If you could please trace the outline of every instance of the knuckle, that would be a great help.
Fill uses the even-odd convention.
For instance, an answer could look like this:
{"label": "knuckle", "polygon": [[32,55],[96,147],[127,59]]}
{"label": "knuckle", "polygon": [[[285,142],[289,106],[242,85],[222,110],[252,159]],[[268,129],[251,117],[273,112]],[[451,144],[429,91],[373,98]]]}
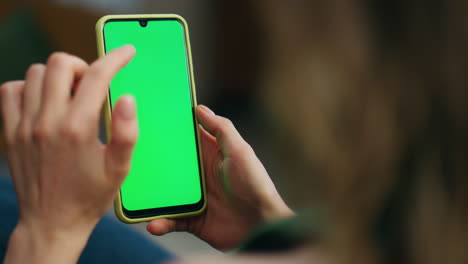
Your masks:
{"label": "knuckle", "polygon": [[247,158],[245,157],[250,157],[251,154],[253,154],[255,155],[254,151],[250,144],[249,144],[245,141],[243,141],[238,147],[238,152],[241,156]]}
{"label": "knuckle", "polygon": [[97,64],[93,65],[92,65],[90,69],[90,76],[95,79],[101,79],[105,77],[106,76],[106,72],[105,69],[104,69]]}
{"label": "knuckle", "polygon": [[24,82],[23,80],[16,80],[14,81],[10,81],[3,83],[0,87],[0,95],[3,97],[15,96],[16,97],[21,95],[21,91],[23,90]]}
{"label": "knuckle", "polygon": [[71,59],[70,55],[64,52],[53,52],[48,59],[47,64],[50,67],[54,67],[58,68],[67,67],[70,63],[70,59]]}
{"label": "knuckle", "polygon": [[29,128],[26,124],[23,123],[19,125],[17,132],[17,136],[16,136],[18,143],[25,145],[30,143],[31,139],[31,134],[32,134]]}
{"label": "knuckle", "polygon": [[36,77],[38,75],[42,74],[45,68],[45,65],[38,63],[34,64],[32,64],[28,69],[26,73],[26,79],[28,79]]}
{"label": "knuckle", "polygon": [[232,121],[227,118],[223,117],[219,117],[221,118],[219,124],[220,124],[219,127],[220,130],[228,130],[233,128],[234,126],[232,122]]}
{"label": "knuckle", "polygon": [[80,143],[86,140],[86,131],[83,130],[83,125],[81,125],[77,122],[71,121],[69,122],[68,122],[62,127],[61,132],[61,136],[66,140],[69,142],[74,143]]}
{"label": "knuckle", "polygon": [[131,168],[131,166],[129,162],[125,162],[121,164],[120,165],[115,167],[114,174],[118,176],[116,177],[112,177],[116,179],[125,177],[126,176],[127,176]]}
{"label": "knuckle", "polygon": [[11,88],[12,88],[12,83],[14,82],[11,81],[3,83],[0,87],[0,91],[1,95],[5,96],[6,95],[9,93]]}
{"label": "knuckle", "polygon": [[109,171],[110,173],[109,177],[110,181],[114,186],[114,189],[118,189],[120,186],[120,185],[127,176],[130,170],[130,166],[129,165],[127,166],[121,166],[113,169]]}
{"label": "knuckle", "polygon": [[232,141],[231,140],[232,144],[228,145],[230,146],[230,151],[233,153],[231,154],[236,154],[240,156],[249,156],[249,155],[253,150],[251,146],[242,138],[237,138],[236,140]]}
{"label": "knuckle", "polygon": [[220,119],[215,128],[215,133],[220,137],[224,139],[225,137],[229,135],[229,131],[230,131],[235,128],[231,120],[228,119],[223,117],[219,117]]}
{"label": "knuckle", "polygon": [[133,146],[136,142],[136,136],[131,135],[127,135],[127,136],[122,137],[118,139],[118,144],[124,147],[129,147],[127,148],[133,147]]}
{"label": "knuckle", "polygon": [[132,152],[137,141],[138,135],[134,132],[127,131],[124,133],[117,133],[112,135],[110,144],[111,144],[123,152],[128,152],[128,151]]}
{"label": "knuckle", "polygon": [[15,146],[16,144],[16,135],[15,137],[14,133],[3,133],[2,137],[2,141],[7,149],[9,149]]}
{"label": "knuckle", "polygon": [[37,142],[42,143],[49,142],[50,140],[53,136],[53,132],[49,125],[47,123],[43,122],[39,122],[34,128],[32,134],[33,139]]}

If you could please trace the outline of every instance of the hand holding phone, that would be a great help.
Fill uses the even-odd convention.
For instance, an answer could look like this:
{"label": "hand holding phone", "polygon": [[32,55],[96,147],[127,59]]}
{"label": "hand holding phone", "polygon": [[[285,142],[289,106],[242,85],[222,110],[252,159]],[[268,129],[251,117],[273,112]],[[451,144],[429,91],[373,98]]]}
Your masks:
{"label": "hand holding phone", "polygon": [[[290,216],[292,213],[279,196],[267,173],[251,148],[242,138],[229,120],[213,114],[205,107],[198,107],[196,113],[205,129],[199,129],[195,112],[196,104],[187,32],[185,24],[178,16],[114,16],[102,18],[97,28],[98,38],[102,38],[101,53],[129,42],[137,47],[136,59],[116,77],[110,87],[110,103],[121,94],[130,93],[136,95],[141,136],[136,148],[131,171],[119,194],[115,204],[117,216],[124,222],[137,222],[160,218],[148,225],[148,230],[155,234],[163,234],[175,230],[184,230],[194,233],[218,249],[228,249],[236,246],[258,222],[280,217]],[[197,148],[202,155],[177,162],[179,155],[196,152]],[[190,193],[200,193],[203,195],[187,200],[179,199]],[[203,172],[206,176],[207,192],[206,197],[203,182]],[[162,171],[158,169],[158,164],[163,164],[169,169]],[[202,213],[204,201],[207,201],[207,210]],[[190,164],[198,164],[199,168],[193,167],[188,170]],[[163,139],[166,144],[154,144]],[[175,180],[179,181],[178,186],[170,182]],[[191,114],[191,119],[180,117]],[[157,155],[158,151],[162,151],[165,156]],[[179,174],[173,172],[182,170],[186,172]],[[201,144],[196,143],[199,135]],[[182,216],[186,218],[169,219]],[[182,210],[174,211],[175,207]]]}
{"label": "hand holding phone", "polygon": [[189,231],[219,250],[229,250],[239,245],[248,235],[256,225],[263,221],[271,221],[281,218],[290,217],[294,214],[286,205],[276,190],[274,185],[266,171],[250,146],[245,142],[232,123],[226,118],[216,115],[205,106],[198,106],[196,112],[201,125],[200,132],[207,188],[207,209],[200,215],[188,218],[178,219],[161,219],[153,220],[147,227],[148,231],[156,235],[163,235],[172,231]]}

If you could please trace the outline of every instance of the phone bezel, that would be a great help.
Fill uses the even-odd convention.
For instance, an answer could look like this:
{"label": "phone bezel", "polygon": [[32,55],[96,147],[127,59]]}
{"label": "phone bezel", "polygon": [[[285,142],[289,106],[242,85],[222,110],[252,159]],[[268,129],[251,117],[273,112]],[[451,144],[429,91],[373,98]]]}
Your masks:
{"label": "phone bezel", "polygon": [[[192,106],[193,126],[196,137],[197,155],[200,181],[201,195],[200,201],[192,204],[137,210],[128,210],[123,206],[121,190],[119,190],[118,196],[114,203],[114,207],[117,217],[122,221],[128,223],[133,223],[152,220],[153,219],[167,217],[171,218],[195,215],[200,213],[206,208],[206,188],[205,188],[202,152],[200,145],[200,137],[198,129],[198,121],[195,114],[196,100],[195,86],[194,82],[190,44],[187,25],[184,19],[177,15],[114,15],[101,18],[96,25],[96,31],[98,35],[98,44],[100,56],[105,55],[106,51],[104,29],[105,25],[110,22],[123,21],[134,21],[138,22],[142,20],[150,21],[155,20],[173,20],[179,22],[182,26],[184,32],[185,48],[189,81],[189,90]],[[109,123],[112,109],[110,97],[111,93],[110,88],[106,104],[107,123]],[[108,130],[108,138],[110,138],[110,131]],[[105,125],[108,129],[109,125]]]}

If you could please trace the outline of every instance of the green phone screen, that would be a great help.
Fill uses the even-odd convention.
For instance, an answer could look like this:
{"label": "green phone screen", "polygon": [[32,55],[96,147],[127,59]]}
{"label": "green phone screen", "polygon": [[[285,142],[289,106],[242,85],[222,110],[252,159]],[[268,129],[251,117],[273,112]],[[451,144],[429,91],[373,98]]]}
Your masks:
{"label": "green phone screen", "polygon": [[139,126],[139,137],[134,151],[131,170],[121,188],[121,194],[122,204],[125,210],[133,211],[196,204],[202,200],[202,188],[197,144],[194,117],[194,110],[192,101],[190,71],[184,25],[176,19],[155,20],[147,20],[147,25],[142,26],[138,20],[109,20],[104,26],[104,32],[105,51],[107,52],[127,44],[133,45],[136,49],[136,54],[132,61],[117,74],[110,84],[110,99],[112,107],[121,95],[130,94],[134,96],[137,104],[137,114]]}

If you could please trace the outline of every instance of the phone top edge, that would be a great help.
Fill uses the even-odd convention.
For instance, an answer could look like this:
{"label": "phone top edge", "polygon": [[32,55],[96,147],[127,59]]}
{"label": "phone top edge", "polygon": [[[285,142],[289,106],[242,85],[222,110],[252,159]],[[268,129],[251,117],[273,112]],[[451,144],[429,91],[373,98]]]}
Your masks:
{"label": "phone top edge", "polygon": [[98,53],[99,57],[106,55],[104,49],[103,31],[106,23],[113,20],[131,20],[136,19],[134,20],[141,19],[172,19],[176,20],[181,23],[183,27],[186,32],[187,42],[188,40],[188,25],[185,19],[181,16],[177,14],[114,14],[110,15],[106,15],[98,19],[96,23],[95,28],[98,45]]}
{"label": "phone top edge", "polygon": [[96,26],[96,27],[100,26],[101,28],[107,21],[111,20],[130,19],[175,19],[181,21],[184,25],[188,25],[185,19],[181,16],[177,14],[116,14],[114,15],[106,15],[102,17],[97,21]]}

